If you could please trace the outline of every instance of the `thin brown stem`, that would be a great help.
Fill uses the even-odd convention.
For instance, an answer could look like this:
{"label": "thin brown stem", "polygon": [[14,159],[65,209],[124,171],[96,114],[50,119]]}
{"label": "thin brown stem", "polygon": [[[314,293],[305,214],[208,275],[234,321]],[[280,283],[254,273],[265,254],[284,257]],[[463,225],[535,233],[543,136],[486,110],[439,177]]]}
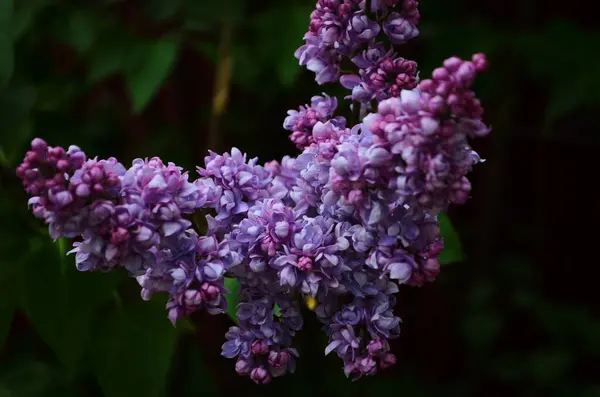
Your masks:
{"label": "thin brown stem", "polygon": [[221,31],[218,56],[215,75],[215,81],[211,119],[209,127],[208,142],[208,148],[219,151],[221,142],[219,128],[220,121],[226,109],[228,103],[231,79],[232,60],[231,53],[231,44],[233,32],[233,23],[231,15],[231,0],[225,0],[225,16]]}

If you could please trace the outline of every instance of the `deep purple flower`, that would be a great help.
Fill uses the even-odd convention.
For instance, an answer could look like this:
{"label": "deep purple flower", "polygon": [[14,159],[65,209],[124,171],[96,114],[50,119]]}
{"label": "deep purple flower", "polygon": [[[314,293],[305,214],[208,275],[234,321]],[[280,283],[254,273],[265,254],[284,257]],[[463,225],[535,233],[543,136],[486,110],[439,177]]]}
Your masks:
{"label": "deep purple flower", "polygon": [[356,56],[352,58],[352,62],[357,66],[362,69],[366,69],[373,66],[377,65],[383,58],[392,54],[392,51],[387,51],[382,43],[376,43],[371,45]]}
{"label": "deep purple flower", "polygon": [[76,196],[83,198],[87,198],[93,195],[101,196],[105,194],[109,196],[114,197],[118,194],[120,186],[120,177],[124,175],[126,171],[124,167],[114,158],[110,158],[107,160],[96,160],[98,159],[89,160],[79,169],[74,174],[70,181],[71,188],[74,192]]}
{"label": "deep purple flower", "polygon": [[380,28],[379,24],[375,21],[370,20],[364,13],[358,12],[353,15],[350,19],[347,29],[348,35],[348,39],[351,41],[362,42],[370,40],[374,38],[379,34]]}
{"label": "deep purple flower", "polygon": [[383,30],[393,44],[402,44],[409,40],[419,36],[419,31],[417,27],[407,19],[403,18],[401,14],[397,13],[391,13],[383,25]]}
{"label": "deep purple flower", "polygon": [[265,384],[270,383],[271,379],[271,375],[269,374],[268,370],[263,367],[264,366],[260,366],[253,369],[250,374],[250,378],[256,383],[259,384]]}
{"label": "deep purple flower", "polygon": [[212,179],[215,185],[219,188],[220,196],[215,202],[214,207],[217,213],[216,217],[208,216],[209,233],[223,233],[230,230],[232,220],[237,217],[243,216],[254,201],[268,196],[268,187],[273,178],[265,168],[257,164],[257,159],[246,160],[246,155],[241,153],[238,149],[233,148],[231,154],[227,153],[221,155],[211,152],[205,159],[205,168],[198,167],[198,172],[202,177]]}
{"label": "deep purple flower", "polygon": [[340,79],[340,83],[346,88],[352,90],[352,94],[349,98],[355,101],[362,102],[368,102],[375,98],[379,101],[392,97],[399,97],[402,90],[415,88],[417,84],[417,67],[414,61],[405,60],[404,58],[394,58],[394,54],[389,52],[382,56],[382,50],[378,48],[370,52],[368,51],[354,58],[353,61],[358,64],[366,66],[359,70],[359,74],[343,75]]}
{"label": "deep purple flower", "polygon": [[[300,150],[314,142],[313,133],[313,127],[319,123],[327,122],[331,118],[337,107],[337,99],[326,94],[322,94],[325,96],[315,96],[311,98],[311,105],[300,106],[298,110],[289,110],[283,125],[285,129],[292,132],[290,138]],[[345,120],[339,117],[334,119],[337,124],[343,127]]]}
{"label": "deep purple flower", "polygon": [[247,330],[243,330],[239,327],[231,327],[225,336],[228,341],[223,344],[222,349],[222,356],[229,358],[233,358],[237,356],[248,357],[251,352],[252,341],[253,343],[255,338],[251,331]]}

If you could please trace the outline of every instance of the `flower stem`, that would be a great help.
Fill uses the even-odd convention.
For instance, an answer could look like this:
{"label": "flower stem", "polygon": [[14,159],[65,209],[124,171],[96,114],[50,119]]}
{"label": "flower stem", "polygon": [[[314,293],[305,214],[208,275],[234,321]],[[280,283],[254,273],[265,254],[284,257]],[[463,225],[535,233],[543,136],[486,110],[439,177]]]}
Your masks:
{"label": "flower stem", "polygon": [[229,97],[232,62],[230,50],[232,38],[233,22],[229,16],[231,7],[230,0],[225,0],[226,11],[224,20],[221,31],[216,69],[212,113],[209,127],[208,140],[208,147],[213,150],[220,150],[220,143],[219,124],[222,117],[225,112]]}

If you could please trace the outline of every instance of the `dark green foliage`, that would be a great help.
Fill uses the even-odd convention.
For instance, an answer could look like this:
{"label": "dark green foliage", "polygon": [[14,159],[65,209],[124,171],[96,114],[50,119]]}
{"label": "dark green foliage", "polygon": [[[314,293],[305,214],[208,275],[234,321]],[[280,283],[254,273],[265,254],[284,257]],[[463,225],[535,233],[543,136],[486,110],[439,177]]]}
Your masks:
{"label": "dark green foliage", "polygon": [[440,256],[440,263],[445,264],[463,261],[463,256],[462,247],[457,233],[446,215],[439,215],[440,227],[440,231],[441,235],[444,239],[444,250]]}

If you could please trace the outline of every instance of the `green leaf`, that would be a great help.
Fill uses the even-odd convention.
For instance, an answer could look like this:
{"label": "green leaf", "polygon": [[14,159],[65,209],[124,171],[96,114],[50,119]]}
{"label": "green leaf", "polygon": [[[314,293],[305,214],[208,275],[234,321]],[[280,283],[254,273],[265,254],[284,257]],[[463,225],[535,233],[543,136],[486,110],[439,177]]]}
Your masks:
{"label": "green leaf", "polygon": [[237,311],[238,299],[239,283],[237,279],[233,278],[225,278],[224,284],[226,289],[231,292],[225,296],[227,301],[227,314],[233,321],[237,323]]}
{"label": "green leaf", "polygon": [[104,274],[100,273],[84,273],[76,271],[72,256],[65,258],[63,254],[67,247],[61,243],[52,243],[47,236],[32,238],[29,259],[24,265],[21,286],[22,295],[21,304],[40,336],[50,347],[70,374],[77,370],[80,361],[90,340],[93,322],[103,305],[111,301],[113,292],[122,279],[117,273]]}
{"label": "green leaf", "polygon": [[167,319],[163,301],[154,298],[146,303],[140,299],[128,305],[124,305],[121,311],[113,311],[96,326],[97,332],[94,339],[95,347],[90,357],[93,368],[100,385],[106,397],[128,397],[135,396],[156,397],[161,395],[164,391],[169,370],[178,335],[177,331]]}
{"label": "green leaf", "polygon": [[443,214],[438,217],[440,224],[440,233],[444,240],[444,249],[439,258],[440,264],[447,264],[461,261],[464,259],[463,252],[459,237],[450,220],[446,215]]}
{"label": "green leaf", "polygon": [[48,0],[31,0],[27,1],[22,1],[16,2],[12,22],[12,36],[15,41],[22,37],[32,24],[35,19],[37,13],[47,4]]}
{"label": "green leaf", "polygon": [[[302,44],[302,37],[308,26],[308,17],[313,7],[309,5],[292,5],[290,10],[289,3],[281,2],[278,6],[266,8],[266,11],[256,17],[255,24],[258,39],[256,51],[260,53],[266,64],[273,64],[281,84],[287,86],[293,84],[300,69],[298,62],[294,55],[295,50]],[[255,63],[254,57],[248,60]]]}
{"label": "green leaf", "polygon": [[0,91],[8,83],[13,73],[14,65],[14,57],[12,37],[13,0],[0,0]]}
{"label": "green leaf", "polygon": [[178,42],[173,38],[166,38],[152,44],[146,44],[140,49],[144,50],[130,59],[130,63],[126,65],[125,79],[133,102],[133,110],[137,113],[143,110],[161,85],[167,77],[176,58],[178,47]]}
{"label": "green leaf", "polygon": [[[281,26],[281,32],[284,32],[284,36],[281,40],[280,50],[275,53],[280,55],[276,64],[279,78],[282,85],[289,86],[295,82],[298,74],[301,69],[297,60],[294,55],[296,49],[303,44],[302,38],[307,29],[307,15],[310,15],[312,7],[306,6],[301,7],[296,7],[296,9],[288,13],[289,17],[284,26]],[[280,22],[286,21],[284,17]]]}
{"label": "green leaf", "polygon": [[106,31],[98,38],[88,53],[89,66],[88,78],[88,82],[93,83],[115,73],[121,72],[124,67],[125,59],[133,53],[139,52],[140,44],[140,39],[137,39],[115,28]]}

